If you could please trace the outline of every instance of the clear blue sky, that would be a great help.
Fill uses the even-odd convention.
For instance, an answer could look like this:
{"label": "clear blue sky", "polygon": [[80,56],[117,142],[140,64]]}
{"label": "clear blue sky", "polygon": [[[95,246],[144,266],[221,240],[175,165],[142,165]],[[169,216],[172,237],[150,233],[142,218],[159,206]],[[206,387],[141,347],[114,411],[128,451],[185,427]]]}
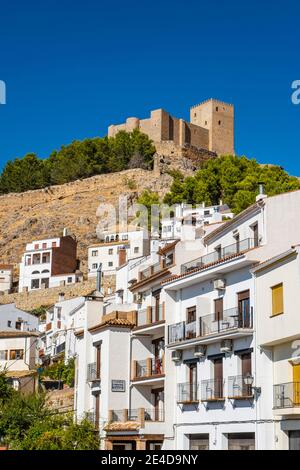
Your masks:
{"label": "clear blue sky", "polygon": [[151,109],[162,107],[176,116],[189,119],[189,106],[211,97],[234,103],[236,111],[236,152],[266,162],[282,165],[292,174],[300,175],[300,106],[291,104],[291,82],[300,78],[300,1],[255,1],[247,2],[218,0],[211,2],[199,0],[134,0],[105,2],[98,0],[72,1],[66,0],[20,1],[2,2],[0,9],[0,79],[7,83],[7,104],[0,106],[0,167],[9,159],[35,151],[41,158],[72,140],[105,135],[108,124],[121,122],[128,116],[146,117]]}

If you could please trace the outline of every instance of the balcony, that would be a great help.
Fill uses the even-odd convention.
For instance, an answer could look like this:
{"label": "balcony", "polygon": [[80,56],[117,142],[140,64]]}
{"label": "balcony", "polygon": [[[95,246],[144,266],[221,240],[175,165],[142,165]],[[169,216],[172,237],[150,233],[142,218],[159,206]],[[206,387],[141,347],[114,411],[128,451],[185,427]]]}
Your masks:
{"label": "balcony", "polygon": [[189,323],[185,322],[181,322],[171,325],[169,325],[168,330],[168,340],[169,344],[174,343],[185,341],[191,339],[196,338],[196,321]]}
{"label": "balcony", "polygon": [[165,421],[165,417],[164,408],[152,407],[150,408],[127,409],[119,410],[110,410],[108,419],[109,423],[118,423],[135,422],[139,423],[143,429],[147,423],[159,423]]}
{"label": "balcony", "polygon": [[203,402],[224,401],[224,381],[220,379],[213,379],[209,380],[206,380],[201,382],[201,399]]}
{"label": "balcony", "polygon": [[210,314],[199,318],[200,327],[199,331],[200,337],[222,333],[229,330],[234,329],[252,329],[253,325],[252,315],[252,311],[247,312],[243,313],[237,308],[225,309],[221,315]]}
{"label": "balcony", "polygon": [[184,274],[192,271],[196,269],[202,268],[213,263],[220,261],[224,261],[234,255],[242,254],[247,251],[257,246],[255,240],[251,238],[246,239],[219,249],[212,252],[189,262],[181,265],[181,273]]}
{"label": "balcony", "polygon": [[164,308],[163,304],[161,304],[157,306],[148,306],[147,308],[138,310],[137,313],[137,328],[154,325],[156,323],[164,321]]}
{"label": "balcony", "polygon": [[158,262],[139,272],[139,281],[142,281],[156,274],[161,271],[162,268],[160,263]]}
{"label": "balcony", "polygon": [[237,376],[229,376],[228,379],[228,397],[229,399],[240,400],[246,399],[253,398],[253,390],[252,385],[247,384],[247,379],[249,379],[249,377],[247,376],[239,375]]}
{"label": "balcony", "polygon": [[162,360],[158,358],[150,358],[140,361],[133,361],[133,373],[132,380],[136,381],[149,379],[154,378],[159,378],[164,375],[164,365]]}
{"label": "balcony", "polygon": [[300,382],[290,382],[286,383],[274,385],[273,392],[274,395],[273,400],[273,410],[282,410],[280,414],[300,414]]}
{"label": "balcony", "polygon": [[198,388],[199,388],[197,383],[192,383],[186,382],[188,383],[184,383],[178,384],[177,399],[177,403],[180,404],[189,404],[198,403],[199,401],[198,392]]}
{"label": "balcony", "polygon": [[87,381],[90,382],[96,381],[100,380],[100,371],[97,367],[96,361],[92,363],[89,363],[87,369]]}

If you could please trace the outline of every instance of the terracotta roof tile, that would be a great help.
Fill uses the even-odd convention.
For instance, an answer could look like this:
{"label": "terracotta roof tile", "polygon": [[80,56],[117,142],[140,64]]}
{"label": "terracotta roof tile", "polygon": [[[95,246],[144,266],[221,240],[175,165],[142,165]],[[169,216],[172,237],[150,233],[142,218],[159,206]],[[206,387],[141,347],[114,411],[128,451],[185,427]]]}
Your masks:
{"label": "terracotta roof tile", "polygon": [[5,338],[24,337],[32,337],[30,336],[38,337],[40,334],[38,332],[30,331],[26,331],[16,330],[10,331],[6,330],[4,331],[0,331],[0,338]]}
{"label": "terracotta roof tile", "polygon": [[137,422],[131,421],[127,421],[129,422],[114,422],[107,424],[104,428],[104,430],[109,432],[126,431],[138,431],[140,428],[140,424]]}

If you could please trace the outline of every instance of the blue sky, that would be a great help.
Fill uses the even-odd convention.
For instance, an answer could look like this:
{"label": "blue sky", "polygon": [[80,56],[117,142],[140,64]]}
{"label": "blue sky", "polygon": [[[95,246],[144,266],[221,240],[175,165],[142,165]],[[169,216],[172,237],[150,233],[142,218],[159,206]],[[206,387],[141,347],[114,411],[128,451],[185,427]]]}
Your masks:
{"label": "blue sky", "polygon": [[0,105],[0,167],[8,160],[34,151],[41,157],[46,157],[53,150],[76,139],[105,135],[108,124],[121,122],[128,116],[146,117],[151,109],[162,107],[174,115],[189,119],[189,106],[211,97],[234,103],[236,111],[236,153],[257,158],[260,162],[279,164],[292,174],[300,175],[300,107],[291,103],[291,83],[300,78],[300,2],[286,0],[241,2],[236,1],[168,0],[133,0],[108,2],[92,0],[78,1],[61,0],[23,1],[3,2],[0,8],[0,80],[5,80],[7,87],[7,105]]}

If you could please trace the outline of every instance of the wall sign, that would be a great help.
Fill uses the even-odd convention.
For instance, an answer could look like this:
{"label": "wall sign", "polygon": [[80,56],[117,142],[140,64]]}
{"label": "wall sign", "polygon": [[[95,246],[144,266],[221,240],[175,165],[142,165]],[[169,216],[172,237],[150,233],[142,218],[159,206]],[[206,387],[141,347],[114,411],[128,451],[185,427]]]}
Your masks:
{"label": "wall sign", "polygon": [[125,392],[125,380],[112,380],[111,383],[111,391],[114,392]]}

